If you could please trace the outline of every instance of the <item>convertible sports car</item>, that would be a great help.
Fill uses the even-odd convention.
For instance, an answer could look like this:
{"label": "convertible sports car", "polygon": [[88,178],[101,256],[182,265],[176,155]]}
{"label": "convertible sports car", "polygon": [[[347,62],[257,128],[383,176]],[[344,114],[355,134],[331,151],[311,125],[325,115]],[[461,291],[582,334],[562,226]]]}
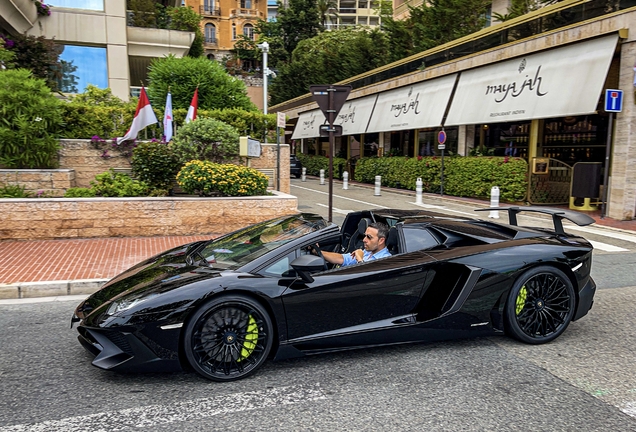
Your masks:
{"label": "convertible sports car", "polygon": [[[297,214],[259,223],[213,240],[191,243],[149,258],[116,277],[78,306],[71,323],[79,321],[79,341],[94,355],[93,366],[116,371],[167,371],[189,366],[204,377],[218,381],[238,380],[255,372],[267,358],[280,359],[337,350],[488,335],[505,334],[532,345],[552,341],[565,331],[570,322],[585,316],[592,306],[596,285],[590,276],[593,247],[583,238],[565,233],[562,218],[583,226],[593,222],[592,218],[576,212],[535,207],[496,208],[508,212],[509,225],[418,210],[374,210],[349,213],[341,228],[313,214]],[[361,246],[365,229],[370,222],[385,222],[390,228],[386,243],[392,256],[346,267],[334,267],[323,259],[321,250],[350,252]],[[518,227],[517,214],[523,211],[539,212],[552,216],[554,229]]]}

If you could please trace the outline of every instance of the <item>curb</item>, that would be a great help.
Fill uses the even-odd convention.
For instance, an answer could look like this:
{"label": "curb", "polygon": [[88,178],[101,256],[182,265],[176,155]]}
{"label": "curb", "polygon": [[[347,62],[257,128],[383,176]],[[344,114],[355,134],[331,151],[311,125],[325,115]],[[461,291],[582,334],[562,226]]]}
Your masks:
{"label": "curb", "polygon": [[0,284],[0,299],[20,299],[46,297],[53,297],[73,295],[85,295],[94,293],[110,279],[86,279],[84,280],[52,281],[28,282],[22,282],[7,284]]}

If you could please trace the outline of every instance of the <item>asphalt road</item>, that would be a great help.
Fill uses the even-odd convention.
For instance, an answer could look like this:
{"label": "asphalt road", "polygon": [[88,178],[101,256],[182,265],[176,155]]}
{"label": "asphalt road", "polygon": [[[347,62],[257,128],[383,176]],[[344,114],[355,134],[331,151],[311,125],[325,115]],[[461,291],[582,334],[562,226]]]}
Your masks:
{"label": "asphalt road", "polygon": [[[69,329],[70,317],[79,299],[34,303],[0,304],[0,432],[11,431],[280,431],[396,431],[421,429],[451,431],[636,431],[636,375],[634,371],[636,314],[632,313],[636,299],[633,272],[635,242],[630,237],[616,238],[616,232],[599,231],[585,234],[603,247],[595,252],[595,275],[599,288],[593,310],[584,318],[571,324],[567,331],[553,343],[532,347],[503,337],[353,351],[266,364],[255,376],[236,382],[219,384],[207,381],[192,372],[124,375],[100,370],[90,365],[90,358],[76,340],[76,330]],[[378,199],[371,190],[347,192],[333,202],[338,211],[368,208],[366,202],[387,207],[406,207],[412,197],[384,192]],[[302,182],[292,181],[292,193],[299,196],[302,208],[326,208],[327,199]],[[430,198],[423,205],[440,206],[450,212],[471,211],[466,207]]]}

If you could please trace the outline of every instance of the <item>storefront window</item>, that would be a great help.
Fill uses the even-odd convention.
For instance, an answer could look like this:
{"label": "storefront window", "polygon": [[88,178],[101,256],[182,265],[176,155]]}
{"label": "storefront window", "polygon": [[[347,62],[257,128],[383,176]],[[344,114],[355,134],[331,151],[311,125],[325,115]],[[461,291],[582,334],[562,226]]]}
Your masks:
{"label": "storefront window", "polygon": [[358,134],[350,136],[349,137],[350,153],[350,157],[354,159],[357,159],[361,157],[361,151],[360,136],[361,135]]}
{"label": "storefront window", "polygon": [[370,133],[364,135],[364,157],[376,156],[378,155],[379,141],[379,133]]}
{"label": "storefront window", "polygon": [[[428,156],[441,156],[441,150],[438,149],[438,137],[439,129],[435,128],[433,129],[423,129],[418,131],[418,155],[423,157]],[[450,127],[444,129],[447,137],[445,144],[445,155],[453,155],[457,154],[458,142],[458,127]]]}
{"label": "storefront window", "polygon": [[529,140],[530,122],[520,122],[516,123],[500,123],[485,125],[481,125],[475,128],[475,148],[483,154],[498,156],[509,156],[527,158]]}
{"label": "storefront window", "polygon": [[63,67],[62,71],[63,75],[59,83],[61,91],[65,93],[82,93],[89,84],[102,88],[108,88],[108,84],[106,48],[80,46],[72,45],[63,45],[63,51],[60,55]]}
{"label": "storefront window", "polygon": [[545,119],[544,124],[542,146],[542,156],[554,158],[570,165],[579,162],[603,162],[605,157],[608,117],[599,115],[592,115],[588,116],[574,116],[559,118]]}
{"label": "storefront window", "polygon": [[49,0],[45,3],[55,7],[61,7],[65,8],[91,10],[100,11],[104,11],[104,0]]}

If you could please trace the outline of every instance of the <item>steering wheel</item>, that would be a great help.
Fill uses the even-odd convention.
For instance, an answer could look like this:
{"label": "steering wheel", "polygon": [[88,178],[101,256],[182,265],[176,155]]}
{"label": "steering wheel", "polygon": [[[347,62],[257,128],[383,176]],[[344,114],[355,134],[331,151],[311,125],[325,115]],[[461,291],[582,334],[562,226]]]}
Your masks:
{"label": "steering wheel", "polygon": [[323,269],[326,270],[328,269],[327,262],[327,261],[324,256],[320,247],[318,244],[314,244],[309,246],[311,249],[316,251],[317,255],[318,256],[323,259],[324,264]]}

